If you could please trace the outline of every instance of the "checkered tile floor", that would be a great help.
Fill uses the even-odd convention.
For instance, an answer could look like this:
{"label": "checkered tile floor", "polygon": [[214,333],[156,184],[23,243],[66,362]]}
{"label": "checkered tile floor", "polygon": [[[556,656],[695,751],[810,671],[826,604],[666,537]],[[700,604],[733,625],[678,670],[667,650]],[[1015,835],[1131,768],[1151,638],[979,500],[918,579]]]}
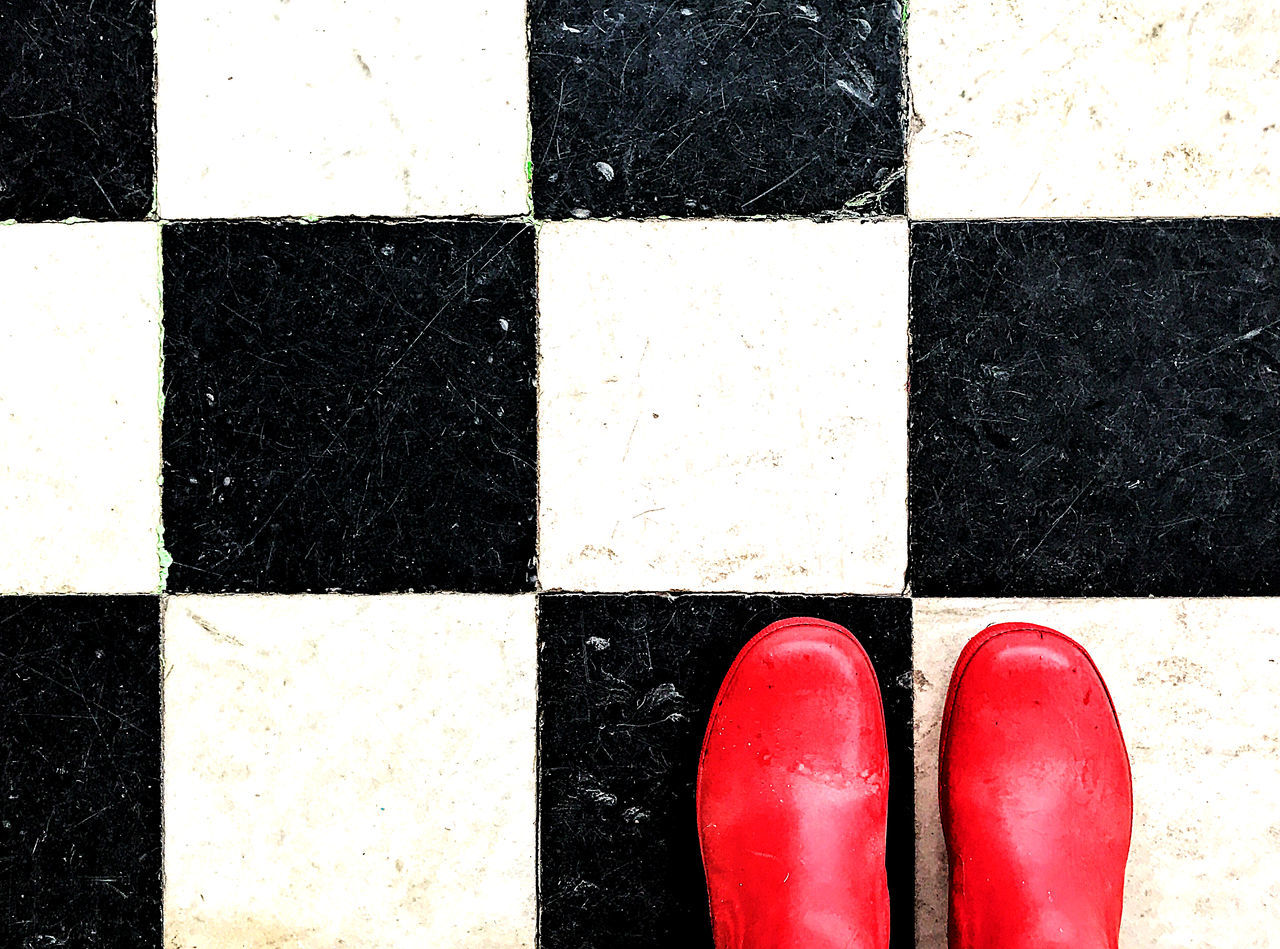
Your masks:
{"label": "checkered tile floor", "polygon": [[1126,7],[1069,0],[869,2],[497,0],[451,5],[400,0],[32,0],[0,10],[0,219],[0,462],[0,946],[202,949],[710,947],[691,798],[698,745],[717,683],[740,644],[774,618],[809,613],[849,625],[870,649],[887,703],[893,774],[889,855],[895,949],[946,945],[934,756],[943,689],[960,645],[987,623],[1015,617],[1053,625],[1085,641],[1107,675],[1133,754],[1138,808],[1122,947],[1280,946],[1280,459],[1280,13],[1260,0],[1217,8],[1176,0]]}

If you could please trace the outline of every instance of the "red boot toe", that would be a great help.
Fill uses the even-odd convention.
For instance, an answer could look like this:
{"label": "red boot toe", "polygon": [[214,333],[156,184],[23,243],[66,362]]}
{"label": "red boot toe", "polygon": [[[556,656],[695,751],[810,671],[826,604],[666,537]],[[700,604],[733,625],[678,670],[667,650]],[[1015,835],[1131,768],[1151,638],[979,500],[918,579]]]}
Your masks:
{"label": "red boot toe", "polygon": [[1110,695],[1095,665],[1082,647],[1054,630],[1027,624],[1005,624],[986,629],[964,649],[951,680],[941,734],[940,793],[943,825],[950,861],[950,949],[1116,949],[1132,820],[1132,790],[1128,756]]}
{"label": "red boot toe", "polygon": [[849,631],[820,619],[788,619],[767,627],[741,650],[718,693],[704,740],[698,775],[697,804],[700,836],[716,949],[884,949],[888,946],[889,908],[885,866],[888,766],[884,721],[877,678],[865,651]]}

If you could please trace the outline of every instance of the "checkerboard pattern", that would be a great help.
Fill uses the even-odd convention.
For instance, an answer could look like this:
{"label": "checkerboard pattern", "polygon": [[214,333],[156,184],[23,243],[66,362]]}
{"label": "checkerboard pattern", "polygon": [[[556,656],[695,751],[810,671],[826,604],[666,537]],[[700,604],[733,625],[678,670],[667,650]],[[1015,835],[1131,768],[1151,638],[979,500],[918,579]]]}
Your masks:
{"label": "checkerboard pattern", "polygon": [[714,692],[736,649],[772,619],[808,613],[848,625],[869,648],[886,701],[893,774],[889,837],[894,949],[945,947],[944,863],[936,804],[936,735],[949,669],[965,640],[989,623],[1016,617],[1055,626],[1085,641],[1107,676],[1132,752],[1138,805],[1123,947],[1280,946],[1280,599],[1280,13],[1262,0],[1212,8],[1181,0],[1122,7],[1079,0],[849,0],[490,0],[454,5],[398,0],[67,0],[13,4],[0,15],[8,77],[0,95],[0,322],[0,945],[161,949],[460,949],[710,946],[692,804],[697,751]]}

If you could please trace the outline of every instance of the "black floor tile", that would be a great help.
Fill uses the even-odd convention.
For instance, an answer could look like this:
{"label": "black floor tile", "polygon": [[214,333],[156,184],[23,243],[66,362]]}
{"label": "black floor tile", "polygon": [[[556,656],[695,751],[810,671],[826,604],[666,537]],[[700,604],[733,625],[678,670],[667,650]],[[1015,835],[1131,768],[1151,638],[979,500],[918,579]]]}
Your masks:
{"label": "black floor tile", "polygon": [[922,223],[912,227],[911,483],[910,573],[913,592],[924,595],[1215,595],[1280,593],[1280,221],[1197,221],[1169,222]]}
{"label": "black floor tile", "polygon": [[904,102],[901,54],[901,7],[897,0],[869,0],[847,4],[781,2],[777,0],[690,0],[668,4],[633,0],[604,5],[596,0],[530,0],[533,199],[539,217],[745,215],[849,210],[867,214],[903,213]]}
{"label": "black floor tile", "polygon": [[101,220],[140,219],[151,209],[153,198],[153,3],[148,0],[67,0],[6,4],[0,15],[0,61],[5,64],[5,78],[0,96],[0,219],[52,220],[79,217]]}
{"label": "black floor tile", "polygon": [[559,595],[541,596],[539,683],[540,945],[545,949],[711,947],[710,926],[697,834],[695,787],[699,751],[714,697],[737,651],[768,623],[793,615],[811,615],[844,624],[863,641],[879,673],[886,709],[891,762],[891,791],[888,853],[895,949],[913,945],[914,822],[910,604],[906,599],[744,595]]}
{"label": "black floor tile", "polygon": [[531,589],[535,531],[534,328],[533,229],[519,224],[319,224],[200,223],[167,227],[164,233],[165,377],[163,506],[170,590],[210,592],[397,591],[445,589],[503,592]]}
{"label": "black floor tile", "polygon": [[18,947],[68,946],[109,949],[122,946],[157,949],[161,946],[161,860],[160,605],[157,597],[0,597],[0,793],[0,945]]}

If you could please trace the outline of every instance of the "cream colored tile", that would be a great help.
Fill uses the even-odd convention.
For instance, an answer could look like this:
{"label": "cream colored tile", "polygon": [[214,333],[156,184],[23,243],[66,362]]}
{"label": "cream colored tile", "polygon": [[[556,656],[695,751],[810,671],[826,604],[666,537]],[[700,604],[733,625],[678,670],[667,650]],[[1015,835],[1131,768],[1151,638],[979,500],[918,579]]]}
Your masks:
{"label": "cream colored tile", "polygon": [[912,0],[908,25],[909,70],[915,113],[908,160],[909,204],[913,218],[1258,214],[1280,214],[1280,131],[1275,103],[1280,101],[1280,9],[1270,0],[1208,5],[1198,0],[1159,0],[1127,5],[1076,0],[955,0]]}
{"label": "cream colored tile", "polygon": [[159,586],[160,426],[159,227],[142,223],[15,225],[0,228],[0,439],[0,592],[154,592]]}
{"label": "cream colored tile", "polygon": [[902,590],[906,553],[906,429],[907,267],[905,222],[617,222],[548,224],[540,233],[540,576],[545,587],[576,590],[696,590],[886,592]]}
{"label": "cream colored tile", "polygon": [[160,212],[168,218],[303,215],[508,215],[526,212],[527,106],[524,0],[481,0],[469,3],[425,3],[414,0],[313,0],[297,2],[157,0],[158,101],[157,106],[158,187]]}
{"label": "cream colored tile", "polygon": [[438,595],[370,597],[314,596],[176,597],[169,601],[164,623],[166,949],[275,949],[295,946],[358,949],[517,949],[534,945],[536,611],[533,596]]}
{"label": "cream colored tile", "polygon": [[1275,919],[1280,900],[1280,631],[1280,601],[1272,599],[916,600],[914,634],[917,845],[917,945],[923,949],[946,947],[946,864],[938,810],[937,767],[939,727],[952,667],[966,641],[990,624],[1017,619],[1052,626],[1082,643],[1095,659],[1113,696],[1132,759],[1135,795],[1135,825],[1127,876],[1121,949],[1183,949],[1228,944],[1237,949],[1269,949],[1280,945]]}

